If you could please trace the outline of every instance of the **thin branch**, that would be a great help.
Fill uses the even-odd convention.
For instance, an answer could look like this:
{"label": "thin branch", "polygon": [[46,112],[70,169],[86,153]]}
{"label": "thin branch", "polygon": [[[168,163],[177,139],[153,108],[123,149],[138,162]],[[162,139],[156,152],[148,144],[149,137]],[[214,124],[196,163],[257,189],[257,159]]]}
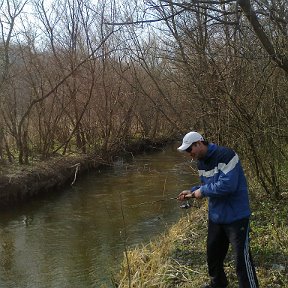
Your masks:
{"label": "thin branch", "polygon": [[131,25],[143,24],[148,23],[154,23],[163,21],[168,20],[184,12],[185,12],[186,8],[181,9],[183,10],[178,11],[173,14],[166,17],[162,17],[157,19],[151,19],[135,21],[131,21],[117,22],[104,22],[104,24],[116,26]]}

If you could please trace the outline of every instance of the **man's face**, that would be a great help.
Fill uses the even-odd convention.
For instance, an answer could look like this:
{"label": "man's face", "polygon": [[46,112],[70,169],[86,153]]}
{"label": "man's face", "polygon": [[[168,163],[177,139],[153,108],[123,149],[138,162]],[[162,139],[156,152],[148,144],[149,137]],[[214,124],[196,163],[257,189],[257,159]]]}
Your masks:
{"label": "man's face", "polygon": [[193,160],[198,160],[204,157],[205,155],[204,151],[203,150],[203,145],[201,141],[199,141],[194,143],[186,149],[186,152],[191,156]]}

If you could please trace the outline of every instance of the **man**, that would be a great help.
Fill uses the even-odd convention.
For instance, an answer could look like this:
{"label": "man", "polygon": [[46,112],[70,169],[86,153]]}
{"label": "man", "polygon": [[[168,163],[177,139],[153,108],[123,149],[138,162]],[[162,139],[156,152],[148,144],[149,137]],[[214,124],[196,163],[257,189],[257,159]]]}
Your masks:
{"label": "man", "polygon": [[198,171],[202,185],[193,187],[189,190],[184,190],[179,194],[178,198],[181,202],[191,197],[199,199],[208,197],[209,201],[207,251],[208,272],[211,280],[209,285],[203,286],[206,288],[222,288],[227,287],[228,283],[224,270],[223,264],[229,247],[229,243],[231,243],[235,257],[236,265],[236,270],[240,288],[257,288],[259,287],[253,263],[251,257],[249,245],[249,221],[250,213],[247,183],[238,155],[231,149],[207,142],[198,132],[189,132],[184,136],[182,145],[177,150],[189,153],[193,160],[197,160]]}

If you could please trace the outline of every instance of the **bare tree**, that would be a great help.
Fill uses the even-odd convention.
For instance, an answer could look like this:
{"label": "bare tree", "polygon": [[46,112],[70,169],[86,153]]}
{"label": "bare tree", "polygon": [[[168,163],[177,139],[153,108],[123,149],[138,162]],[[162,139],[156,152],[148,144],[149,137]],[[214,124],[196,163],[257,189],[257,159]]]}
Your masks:
{"label": "bare tree", "polygon": [[[190,2],[161,0],[159,1],[147,1],[141,15],[135,16],[135,10],[141,11],[141,5],[136,5],[130,17],[125,17],[114,25],[125,25],[134,29],[139,25],[153,24],[158,31],[159,41],[164,44],[165,57],[159,51],[155,51],[151,54],[154,59],[160,57],[166,58],[174,69],[162,69],[160,73],[169,75],[182,95],[182,106],[177,107],[175,115],[185,112],[186,118],[177,117],[182,127],[203,130],[207,136],[221,143],[235,145],[241,154],[246,155],[247,163],[251,164],[259,182],[267,193],[279,197],[285,182],[283,176],[279,176],[275,171],[281,171],[284,161],[287,157],[285,150],[281,148],[286,138],[282,124],[287,123],[281,107],[277,106],[286,98],[284,90],[280,92],[273,79],[277,76],[283,87],[287,87],[287,12],[287,4],[283,1],[259,2],[253,1],[196,1]],[[136,55],[132,62],[141,64],[146,74],[157,83],[156,87],[160,87],[161,80],[153,70],[153,66],[148,62],[149,56],[145,53],[146,47],[137,43],[139,37],[135,31],[136,39],[130,49],[132,55]],[[272,115],[267,108],[271,106],[275,109]],[[167,98],[170,93],[165,92],[163,99]],[[269,153],[275,156],[271,158],[266,157]],[[271,142],[275,145],[272,153]],[[147,95],[152,102],[151,94]],[[270,95],[276,89],[277,93]],[[168,97],[173,100],[173,95]],[[171,112],[168,116],[171,120]]]}
{"label": "bare tree", "polygon": [[[287,73],[288,71],[287,40],[287,28],[288,24],[287,13],[287,2],[284,0],[262,1],[244,0],[237,1],[233,0],[221,1],[206,1],[198,0],[190,3],[183,1],[160,0],[156,2],[152,1],[147,2],[151,10],[167,9],[167,7],[173,7],[172,11],[164,17],[156,17],[152,21],[156,19],[159,21],[164,19],[166,21],[173,18],[177,15],[188,12],[193,13],[197,11],[206,17],[207,21],[225,25],[233,25],[237,27],[241,18],[241,10],[248,20],[257,38],[260,42],[267,53],[276,64]],[[238,8],[238,4],[241,9],[240,12]]]}
{"label": "bare tree", "polygon": [[[0,73],[0,111],[3,111],[5,109],[3,104],[8,96],[7,93],[8,92],[7,87],[11,78],[14,76],[10,73],[12,63],[11,62],[11,58],[13,58],[12,51],[10,48],[12,40],[14,36],[15,30],[15,22],[24,8],[28,1],[29,0],[21,1],[16,1],[2,0],[0,3],[0,30],[1,34],[0,55],[1,70]],[[0,115],[0,162],[4,157],[4,147],[6,147],[6,153],[10,161],[12,161],[12,156],[7,142],[5,130],[4,119]]]}

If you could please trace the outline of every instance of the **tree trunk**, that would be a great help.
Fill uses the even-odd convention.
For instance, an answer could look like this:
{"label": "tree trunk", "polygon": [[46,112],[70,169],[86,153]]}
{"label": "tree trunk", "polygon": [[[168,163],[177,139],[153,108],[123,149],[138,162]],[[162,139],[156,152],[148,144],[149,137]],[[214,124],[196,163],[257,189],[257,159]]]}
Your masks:
{"label": "tree trunk", "polygon": [[255,33],[262,44],[264,48],[276,64],[287,73],[288,73],[288,58],[284,55],[281,54],[276,51],[273,45],[266,34],[262,26],[259,21],[255,12],[251,6],[250,0],[239,0],[239,6],[240,6],[251,25]]}

